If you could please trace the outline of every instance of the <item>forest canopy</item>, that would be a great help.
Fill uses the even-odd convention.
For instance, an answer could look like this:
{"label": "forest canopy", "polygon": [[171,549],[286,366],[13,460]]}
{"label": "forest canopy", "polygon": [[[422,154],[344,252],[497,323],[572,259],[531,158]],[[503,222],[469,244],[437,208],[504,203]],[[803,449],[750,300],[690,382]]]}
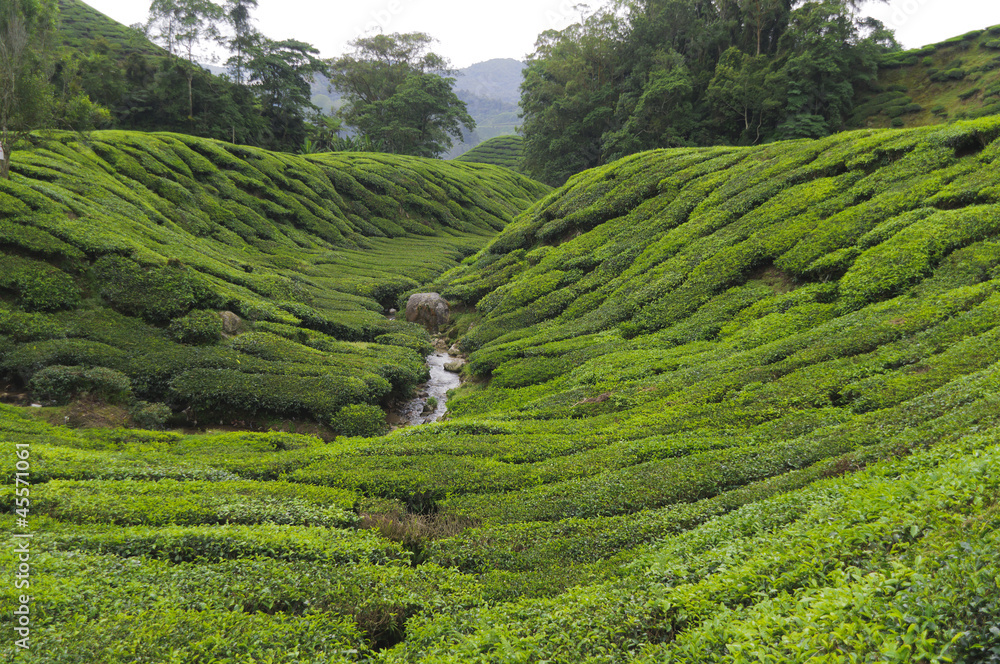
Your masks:
{"label": "forest canopy", "polygon": [[882,23],[860,15],[854,0],[636,0],[602,9],[562,31],[550,30],[540,35],[525,71],[521,104],[529,174],[557,185],[573,174],[646,149],[721,144],[749,145],[777,139],[818,138],[846,128],[856,90],[876,79],[878,55],[901,48]]}

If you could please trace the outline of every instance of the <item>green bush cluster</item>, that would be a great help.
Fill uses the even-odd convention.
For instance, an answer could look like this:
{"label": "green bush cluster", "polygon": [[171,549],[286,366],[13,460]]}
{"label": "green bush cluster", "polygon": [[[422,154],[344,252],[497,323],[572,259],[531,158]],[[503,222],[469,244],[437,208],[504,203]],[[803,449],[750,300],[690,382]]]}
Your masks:
{"label": "green bush cluster", "polygon": [[168,329],[172,337],[181,343],[190,344],[209,344],[219,340],[222,336],[223,330],[223,324],[221,318],[217,312],[205,310],[195,310],[180,318],[172,320]]}
{"label": "green bush cluster", "polygon": [[102,257],[94,263],[93,272],[102,297],[115,309],[125,314],[137,316],[154,323],[165,323],[171,319],[186,314],[197,304],[206,305],[212,299],[212,295],[201,278],[180,264],[172,263],[163,266],[145,267],[126,257],[111,255]]}
{"label": "green bush cluster", "polygon": [[518,172],[523,172],[524,150],[524,138],[515,134],[495,137],[481,143],[470,150],[457,157],[456,161],[471,163],[481,163],[502,166]]}
{"label": "green bush cluster", "polygon": [[82,395],[92,396],[110,403],[128,403],[132,397],[132,385],[128,377],[119,371],[102,367],[88,368],[79,366],[50,365],[33,374],[28,386],[33,394],[42,401],[57,405],[68,403],[72,398]]}
{"label": "green bush cluster", "polygon": [[385,414],[381,408],[372,405],[353,404],[342,407],[332,421],[332,428],[343,436],[377,437],[388,433],[388,425]]}
{"label": "green bush cluster", "polygon": [[[35,137],[36,148],[20,152],[15,179],[0,183],[0,296],[5,303],[0,319],[4,375],[25,387],[34,372],[50,364],[119,370],[131,380],[136,397],[155,404],[168,401],[181,412],[199,401],[198,392],[187,390],[184,403],[168,386],[185,372],[199,368],[283,376],[286,383],[327,373],[321,352],[295,355],[306,360],[265,359],[218,347],[219,325],[214,312],[232,312],[242,319],[243,331],[258,323],[300,345],[382,340],[372,347],[339,348],[338,373],[365,381],[364,404],[404,395],[426,374],[419,360],[401,355],[402,348],[426,349],[419,328],[383,316],[403,294],[432,279],[474,252],[548,188],[503,168],[383,155],[321,155],[305,158],[168,133],[92,132],[83,141],[78,134],[53,131]],[[307,416],[311,408],[288,405],[285,398],[277,411],[267,412],[268,404],[248,404],[260,417]],[[62,339],[66,343],[36,348],[34,342]],[[343,404],[335,404],[320,414],[327,421]],[[80,321],[59,314],[66,309],[79,313]]]}
{"label": "green bush cluster", "polygon": [[138,401],[131,408],[130,413],[134,427],[135,426],[142,429],[164,429],[168,420],[172,415],[172,411],[166,404],[158,403],[151,403],[144,401]]}
{"label": "green bush cluster", "polygon": [[71,276],[53,266],[43,262],[11,255],[0,255],[0,290],[11,290],[16,296],[16,303],[28,312],[51,311],[76,308],[81,302],[81,295],[79,287]]}
{"label": "green bush cluster", "polygon": [[369,389],[361,379],[351,376],[293,376],[247,373],[223,369],[193,369],[180,374],[170,382],[170,396],[181,403],[191,404],[195,411],[209,417],[229,417],[233,419],[261,414],[275,414],[288,417],[302,417],[325,421],[333,417],[344,405],[367,401]]}
{"label": "green bush cluster", "polygon": [[[105,309],[32,313],[0,308],[2,371],[25,382],[52,365],[108,368],[128,377],[138,398],[175,405],[200,421],[255,416],[316,420],[332,442],[287,432],[176,433],[55,428],[14,407],[0,405],[0,441],[30,444],[39,560],[34,614],[38,631],[78,660],[85,646],[111,662],[176,650],[178,657],[240,657],[222,648],[179,644],[150,622],[183,626],[189,611],[204,613],[205,639],[281,661],[279,629],[302,630],[298,661],[619,661],[986,660],[995,652],[996,578],[1000,357],[999,120],[982,119],[908,131],[869,130],[786,144],[653,151],[582,174],[535,205],[487,244],[424,235],[405,242],[369,235],[366,246],[323,246],[307,185],[389,215],[461,223],[447,178],[432,178],[436,191],[409,180],[425,165],[372,156],[366,174],[335,173],[333,156],[304,160],[212,144],[194,151],[266,201],[280,231],[254,240],[277,261],[266,264],[251,250],[187,264],[232,303],[252,302],[263,314],[240,335],[212,345],[177,345],[165,328]],[[449,420],[385,434],[384,405],[423,378],[422,333],[383,316],[369,277],[395,258],[421,282],[468,307],[462,327],[472,380],[448,398]],[[230,614],[260,616],[258,646],[216,628]],[[170,172],[213,177],[203,162],[171,142]],[[309,619],[331,630],[328,651],[309,635]],[[432,258],[435,241],[455,267],[442,275]],[[102,654],[100,638],[119,638],[124,654]],[[265,174],[285,195],[255,188]],[[0,470],[13,479],[15,456],[6,455]],[[140,251],[134,265],[163,265]],[[12,481],[0,504],[15,507]],[[121,634],[127,624],[148,643]]]}

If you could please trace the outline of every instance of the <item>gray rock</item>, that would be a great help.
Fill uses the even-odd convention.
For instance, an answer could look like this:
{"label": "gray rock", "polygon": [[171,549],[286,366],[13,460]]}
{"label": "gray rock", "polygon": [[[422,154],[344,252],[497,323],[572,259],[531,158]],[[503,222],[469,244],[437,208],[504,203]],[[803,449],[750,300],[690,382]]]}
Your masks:
{"label": "gray rock", "polygon": [[223,333],[228,336],[234,336],[240,334],[243,330],[243,321],[239,316],[232,312],[228,311],[222,311],[220,315],[223,325]]}
{"label": "gray rock", "polygon": [[446,371],[453,373],[460,373],[464,365],[464,361],[453,361],[444,364],[443,367]]}
{"label": "gray rock", "polygon": [[430,333],[437,334],[441,328],[448,324],[450,317],[450,310],[448,302],[437,293],[419,293],[410,296],[406,308],[406,320],[420,324],[427,328]]}

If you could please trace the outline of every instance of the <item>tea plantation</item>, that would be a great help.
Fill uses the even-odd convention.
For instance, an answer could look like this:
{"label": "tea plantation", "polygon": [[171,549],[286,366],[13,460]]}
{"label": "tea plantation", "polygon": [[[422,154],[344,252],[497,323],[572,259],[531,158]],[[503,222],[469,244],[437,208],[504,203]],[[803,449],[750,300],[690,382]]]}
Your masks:
{"label": "tea plantation", "polygon": [[[864,131],[750,148],[673,149],[642,153],[577,176],[519,214],[543,190],[509,171],[376,156],[288,157],[171,136],[96,135],[90,147],[67,140],[35,152],[3,190],[6,257],[3,368],[37,392],[81,385],[97,399],[139,398],[223,414],[246,407],[299,416],[337,407],[354,423],[383,395],[418,381],[420,335],[377,314],[409,289],[437,290],[460,308],[450,335],[468,356],[466,382],[449,401],[449,420],[373,437],[341,435],[331,440],[287,432],[162,431],[55,426],[31,409],[0,405],[4,524],[13,533],[17,451],[30,463],[31,650],[0,642],[3,655],[24,662],[962,662],[1000,662],[1000,116],[930,128]],[[211,312],[226,308],[253,324],[225,341],[203,332]],[[0,589],[5,606],[18,606],[19,593],[9,582]],[[16,615],[0,616],[4,633],[13,634]],[[15,569],[18,555],[7,546],[4,569]],[[153,305],[134,293],[162,294]]]}
{"label": "tea plantation", "polygon": [[524,159],[524,138],[516,135],[504,135],[487,140],[455,159],[459,162],[483,163],[506,167],[518,172],[522,172],[522,163]]}
{"label": "tea plantation", "polygon": [[545,191],[543,186],[503,169],[388,156],[333,154],[305,158],[170,134],[95,132],[83,141],[73,133],[38,136],[36,149],[16,155],[13,178],[0,187],[0,372],[44,404],[63,404],[84,392],[132,410],[135,422],[182,412],[193,422],[256,423],[285,418],[303,419],[341,433],[380,428],[384,419],[378,407],[406,394],[425,377],[426,332],[415,326],[386,319],[385,310],[399,306],[399,298],[475,251]]}

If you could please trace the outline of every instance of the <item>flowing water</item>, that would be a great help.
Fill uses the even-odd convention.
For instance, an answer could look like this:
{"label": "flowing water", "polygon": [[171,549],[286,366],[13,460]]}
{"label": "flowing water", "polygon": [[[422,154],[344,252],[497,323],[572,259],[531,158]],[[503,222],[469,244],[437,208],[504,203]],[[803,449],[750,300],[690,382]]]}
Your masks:
{"label": "flowing water", "polygon": [[[400,425],[416,425],[436,421],[442,417],[447,410],[446,403],[448,390],[460,387],[460,375],[445,370],[443,365],[456,360],[443,351],[439,350],[426,358],[430,371],[430,378],[428,382],[418,387],[418,396],[404,404],[398,411],[397,415]],[[437,406],[432,412],[423,413],[427,400],[432,397],[437,398]]]}

